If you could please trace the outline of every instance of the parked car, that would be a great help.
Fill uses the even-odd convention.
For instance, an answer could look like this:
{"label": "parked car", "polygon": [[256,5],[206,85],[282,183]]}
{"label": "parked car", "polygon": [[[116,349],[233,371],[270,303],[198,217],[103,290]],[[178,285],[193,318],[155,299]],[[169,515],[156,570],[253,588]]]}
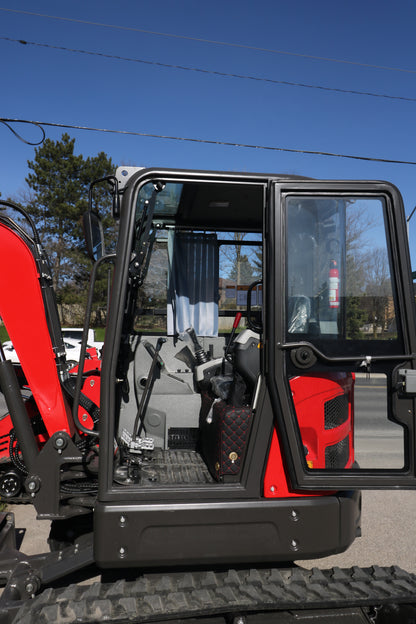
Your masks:
{"label": "parked car", "polygon": [[9,360],[14,363],[19,363],[19,359],[13,345],[11,341],[6,341],[2,343],[2,345],[5,357]]}
{"label": "parked car", "polygon": [[[81,344],[81,340],[78,338],[73,338],[64,336],[64,345],[66,353],[66,357],[69,365],[72,367],[78,364],[80,358]],[[11,341],[5,341],[2,345],[5,357],[13,363],[19,364],[19,358]],[[100,356],[100,349],[104,343],[97,343],[91,344],[87,343],[87,349],[94,348],[97,350],[97,355]]]}
{"label": "parked car", "polygon": [[[76,327],[66,327],[62,329],[62,333],[64,340],[69,339],[74,339],[80,341],[82,340],[83,329]],[[104,343],[101,341],[97,341],[95,331],[94,329],[88,329],[88,335],[87,342],[89,347],[95,347],[97,350],[99,356]]]}
{"label": "parked car", "polygon": [[70,367],[70,368],[77,365],[79,361],[80,357],[81,347],[81,341],[78,339],[66,337],[64,335],[64,346],[65,348],[67,361]]}

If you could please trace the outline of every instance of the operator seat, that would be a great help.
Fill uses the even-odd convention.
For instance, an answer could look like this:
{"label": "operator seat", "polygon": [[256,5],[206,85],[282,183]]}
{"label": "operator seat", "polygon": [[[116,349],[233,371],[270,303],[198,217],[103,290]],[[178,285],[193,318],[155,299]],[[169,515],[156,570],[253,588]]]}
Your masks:
{"label": "operator seat", "polygon": [[[233,369],[226,398],[222,398],[217,395],[217,400],[211,394],[201,393],[202,401],[200,416],[200,452],[213,478],[218,481],[238,481],[246,452],[246,448],[253,418],[252,401],[260,369],[260,335],[249,328],[242,331],[232,345],[233,361]],[[220,380],[224,381],[225,376],[220,376]],[[215,377],[210,381],[214,382]]]}

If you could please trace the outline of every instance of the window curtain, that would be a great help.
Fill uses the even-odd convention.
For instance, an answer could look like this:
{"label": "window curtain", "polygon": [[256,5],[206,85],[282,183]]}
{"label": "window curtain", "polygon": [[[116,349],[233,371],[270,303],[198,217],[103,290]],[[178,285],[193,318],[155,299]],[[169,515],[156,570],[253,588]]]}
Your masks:
{"label": "window curtain", "polygon": [[219,264],[219,254],[216,234],[195,234],[171,231],[168,234],[168,254],[169,262],[167,319],[169,336],[184,332],[188,327],[193,327],[198,336],[218,336]]}

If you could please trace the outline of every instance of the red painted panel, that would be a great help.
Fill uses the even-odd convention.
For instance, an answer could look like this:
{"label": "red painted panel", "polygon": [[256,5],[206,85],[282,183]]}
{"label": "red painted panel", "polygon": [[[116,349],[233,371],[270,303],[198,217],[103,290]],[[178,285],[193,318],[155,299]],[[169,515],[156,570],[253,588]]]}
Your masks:
{"label": "red painted panel", "polygon": [[[305,457],[309,468],[325,468],[325,450],[333,445],[348,439],[348,458],[345,468],[350,468],[354,461],[353,436],[353,399],[354,375],[343,373],[335,373],[326,375],[304,375],[290,379],[290,386],[301,437],[305,450]],[[273,434],[266,470],[264,482],[264,496],[274,498],[304,496],[312,496],[310,492],[304,494],[295,492],[290,488],[280,444],[276,430]],[[331,429],[325,429],[325,403],[345,395],[348,401],[348,419],[338,426]]]}
{"label": "red painted panel", "polygon": [[60,430],[72,434],[73,430],[70,408],[62,393],[47,323],[37,267],[30,248],[17,234],[0,223],[0,315],[6,326],[7,331],[17,353],[28,383],[43,419],[49,435]]}

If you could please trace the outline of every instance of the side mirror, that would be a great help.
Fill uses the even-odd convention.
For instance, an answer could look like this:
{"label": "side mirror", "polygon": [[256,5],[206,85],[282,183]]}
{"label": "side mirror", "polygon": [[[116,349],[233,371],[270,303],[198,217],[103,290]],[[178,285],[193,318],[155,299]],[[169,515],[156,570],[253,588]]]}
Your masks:
{"label": "side mirror", "polygon": [[94,210],[93,209],[93,189],[95,185],[105,182],[110,186],[110,193],[112,196],[112,210],[114,218],[120,218],[120,197],[118,189],[118,181],[116,177],[112,175],[92,181],[90,185],[89,190],[89,194],[88,198],[90,211]]}
{"label": "side mirror", "polygon": [[98,214],[89,210],[83,214],[83,227],[88,256],[94,261],[99,260],[105,253],[103,229],[101,220]]}
{"label": "side mirror", "polygon": [[112,192],[113,197],[112,204],[112,213],[114,218],[116,219],[120,217],[120,211],[121,213],[120,206],[120,196],[117,189],[117,186],[116,186],[113,193]]}

